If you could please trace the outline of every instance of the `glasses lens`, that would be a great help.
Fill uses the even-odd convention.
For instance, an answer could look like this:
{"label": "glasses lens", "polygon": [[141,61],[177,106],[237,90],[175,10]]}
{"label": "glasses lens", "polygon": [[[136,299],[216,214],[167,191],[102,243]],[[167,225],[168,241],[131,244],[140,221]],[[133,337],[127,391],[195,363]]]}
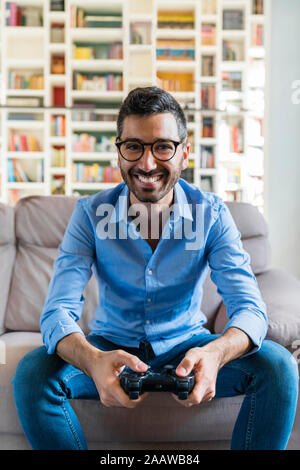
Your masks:
{"label": "glasses lens", "polygon": [[127,141],[123,143],[122,143],[120,147],[120,151],[123,157],[128,160],[134,160],[139,159],[143,152],[143,148],[142,144],[136,141]]}
{"label": "glasses lens", "polygon": [[157,141],[153,146],[153,150],[154,156],[161,160],[168,160],[174,156],[176,149],[176,148],[175,144],[171,141]]}

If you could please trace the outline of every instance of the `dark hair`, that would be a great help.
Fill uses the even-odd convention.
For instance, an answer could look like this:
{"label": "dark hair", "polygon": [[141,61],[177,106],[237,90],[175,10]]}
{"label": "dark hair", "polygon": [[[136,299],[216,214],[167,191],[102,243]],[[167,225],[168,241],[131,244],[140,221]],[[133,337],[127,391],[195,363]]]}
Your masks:
{"label": "dark hair", "polygon": [[127,96],[122,104],[121,108],[120,108],[117,120],[117,127],[118,139],[121,135],[123,130],[123,122],[126,116],[132,115],[149,116],[153,114],[164,113],[172,113],[175,117],[177,122],[179,138],[183,140],[187,138],[187,127],[185,115],[180,105],[171,94],[157,87],[153,86],[151,87],[139,87],[132,90]]}

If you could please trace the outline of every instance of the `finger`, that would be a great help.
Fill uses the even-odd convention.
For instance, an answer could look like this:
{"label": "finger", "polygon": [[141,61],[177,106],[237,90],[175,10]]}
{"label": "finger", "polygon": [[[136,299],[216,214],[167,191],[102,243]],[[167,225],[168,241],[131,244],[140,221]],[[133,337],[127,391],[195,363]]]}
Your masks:
{"label": "finger", "polygon": [[176,374],[180,376],[185,376],[189,374],[193,369],[195,365],[199,360],[199,356],[196,351],[195,349],[190,349],[182,360],[178,365],[176,369]]}
{"label": "finger", "polygon": [[186,400],[180,400],[177,395],[176,395],[172,393],[171,395],[172,395],[175,400],[176,401],[181,405],[186,407],[190,407],[193,406],[194,402],[193,404],[189,399],[188,397]]}
{"label": "finger", "polygon": [[148,368],[148,365],[143,362],[136,356],[126,352],[127,351],[120,350],[117,355],[114,361],[114,367],[118,369],[119,368],[124,366],[124,365],[135,371],[141,372],[145,372]]}

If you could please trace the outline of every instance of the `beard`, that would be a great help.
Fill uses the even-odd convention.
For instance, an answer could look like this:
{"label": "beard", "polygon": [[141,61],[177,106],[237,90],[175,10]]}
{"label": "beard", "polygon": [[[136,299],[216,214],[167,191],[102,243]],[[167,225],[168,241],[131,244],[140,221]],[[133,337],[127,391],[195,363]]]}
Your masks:
{"label": "beard", "polygon": [[[181,165],[182,161],[171,172],[164,168],[157,171],[153,171],[146,173],[139,169],[135,170],[133,168],[126,172],[120,165],[120,171],[123,179],[129,189],[140,202],[147,203],[157,203],[172,190],[179,179],[181,175]],[[147,176],[154,176],[158,173],[162,174],[161,180],[159,181],[160,187],[156,189],[157,188],[139,188],[135,181],[136,175]]]}

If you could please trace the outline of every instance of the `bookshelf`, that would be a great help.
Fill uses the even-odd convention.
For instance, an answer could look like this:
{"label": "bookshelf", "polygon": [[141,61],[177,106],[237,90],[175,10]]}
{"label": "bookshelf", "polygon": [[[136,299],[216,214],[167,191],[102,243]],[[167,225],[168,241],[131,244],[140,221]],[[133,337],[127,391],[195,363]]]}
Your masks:
{"label": "bookshelf", "polygon": [[269,0],[164,0],[64,0],[16,0],[12,11],[3,0],[0,5],[0,150],[0,200],[14,205],[20,197],[32,194],[48,194],[86,195],[112,186],[121,181],[113,142],[116,134],[116,116],[122,101],[129,91],[137,86],[157,85],[171,92],[182,105],[187,116],[189,140],[192,148],[189,166],[181,176],[205,190],[214,191],[226,200],[249,201],[263,211],[263,190],[264,66],[265,60],[264,33],[267,17],[265,13]]}

